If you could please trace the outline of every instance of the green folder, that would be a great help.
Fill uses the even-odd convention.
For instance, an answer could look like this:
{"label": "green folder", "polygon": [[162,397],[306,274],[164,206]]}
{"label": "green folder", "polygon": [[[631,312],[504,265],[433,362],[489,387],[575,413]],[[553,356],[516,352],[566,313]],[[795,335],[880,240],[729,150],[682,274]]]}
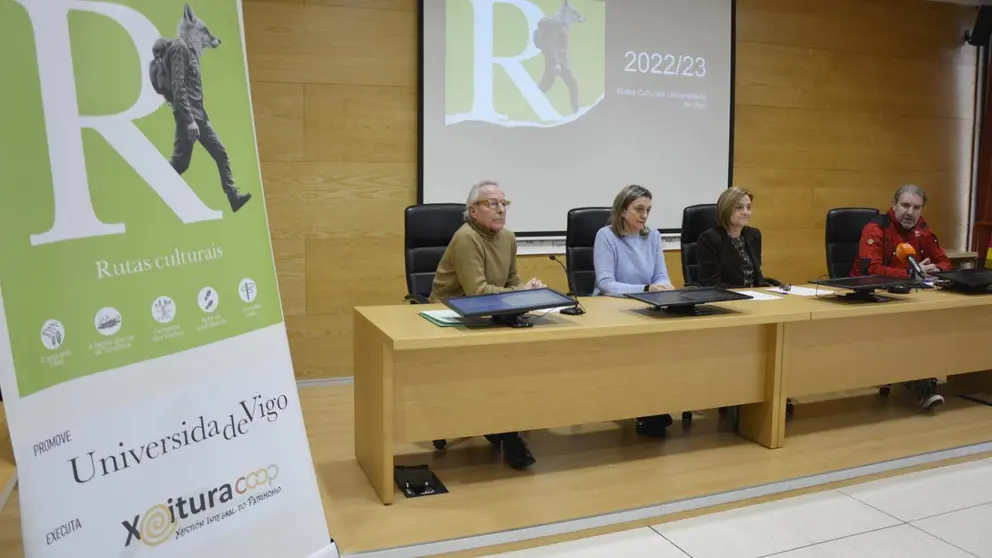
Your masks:
{"label": "green folder", "polygon": [[435,325],[442,327],[449,327],[463,325],[463,321],[462,317],[452,310],[434,310],[432,311],[425,311],[419,312],[420,315]]}

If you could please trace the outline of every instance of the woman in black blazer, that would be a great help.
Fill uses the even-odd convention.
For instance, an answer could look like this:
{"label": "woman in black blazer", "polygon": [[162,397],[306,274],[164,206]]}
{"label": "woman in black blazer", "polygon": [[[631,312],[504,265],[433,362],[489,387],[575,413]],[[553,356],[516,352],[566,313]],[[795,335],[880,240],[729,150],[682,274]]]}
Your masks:
{"label": "woman in black blazer", "polygon": [[[700,234],[697,244],[699,267],[699,283],[703,286],[713,286],[725,288],[738,288],[776,286],[789,290],[789,285],[763,275],[761,268],[762,247],[760,230],[749,226],[753,196],[750,191],[735,186],[724,191],[718,199],[716,210],[718,224]],[[791,416],[794,408],[791,399],[787,399],[786,414]],[[726,408],[720,408],[722,415]]]}
{"label": "woman in black blazer", "polygon": [[774,286],[785,286],[781,282],[763,275],[761,269],[762,246],[760,230],[749,226],[753,196],[748,190],[734,186],[724,191],[718,199],[716,210],[718,224],[699,235],[697,246],[699,265],[699,274],[698,281],[700,285],[727,288],[738,288]]}

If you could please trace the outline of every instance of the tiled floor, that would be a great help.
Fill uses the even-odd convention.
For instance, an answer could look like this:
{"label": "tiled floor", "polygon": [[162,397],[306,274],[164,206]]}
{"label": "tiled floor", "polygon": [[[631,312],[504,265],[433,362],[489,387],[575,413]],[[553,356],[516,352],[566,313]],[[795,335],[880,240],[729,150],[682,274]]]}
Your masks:
{"label": "tiled floor", "polygon": [[595,558],[632,557],[671,558],[759,558],[770,556],[781,558],[992,558],[992,460],[980,460],[772,502],[639,529],[497,555],[501,558]]}

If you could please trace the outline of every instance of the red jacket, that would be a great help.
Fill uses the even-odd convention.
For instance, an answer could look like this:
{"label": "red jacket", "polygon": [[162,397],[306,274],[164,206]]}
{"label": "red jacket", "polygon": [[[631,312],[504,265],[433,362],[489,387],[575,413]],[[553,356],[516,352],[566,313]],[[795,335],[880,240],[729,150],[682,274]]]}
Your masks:
{"label": "red jacket", "polygon": [[918,255],[916,260],[921,261],[929,258],[930,262],[942,270],[946,271],[951,269],[951,262],[939,244],[938,239],[929,228],[924,219],[920,218],[916,226],[907,231],[898,223],[891,208],[887,213],[872,220],[863,230],[860,240],[858,258],[854,263],[851,276],[861,276],[862,260],[870,260],[867,275],[878,275],[891,277],[908,278],[908,263],[902,265],[895,256],[896,247],[901,243],[907,243],[913,246]]}

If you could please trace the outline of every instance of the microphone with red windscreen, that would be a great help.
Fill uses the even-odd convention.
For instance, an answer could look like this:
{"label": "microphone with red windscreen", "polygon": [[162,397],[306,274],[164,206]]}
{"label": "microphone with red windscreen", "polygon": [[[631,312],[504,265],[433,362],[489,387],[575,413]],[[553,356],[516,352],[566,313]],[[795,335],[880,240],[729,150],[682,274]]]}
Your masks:
{"label": "microphone with red windscreen", "polygon": [[908,264],[910,271],[910,276],[919,279],[923,279],[925,274],[916,258],[917,253],[914,247],[908,243],[900,243],[896,248],[895,255],[899,262],[903,264]]}

